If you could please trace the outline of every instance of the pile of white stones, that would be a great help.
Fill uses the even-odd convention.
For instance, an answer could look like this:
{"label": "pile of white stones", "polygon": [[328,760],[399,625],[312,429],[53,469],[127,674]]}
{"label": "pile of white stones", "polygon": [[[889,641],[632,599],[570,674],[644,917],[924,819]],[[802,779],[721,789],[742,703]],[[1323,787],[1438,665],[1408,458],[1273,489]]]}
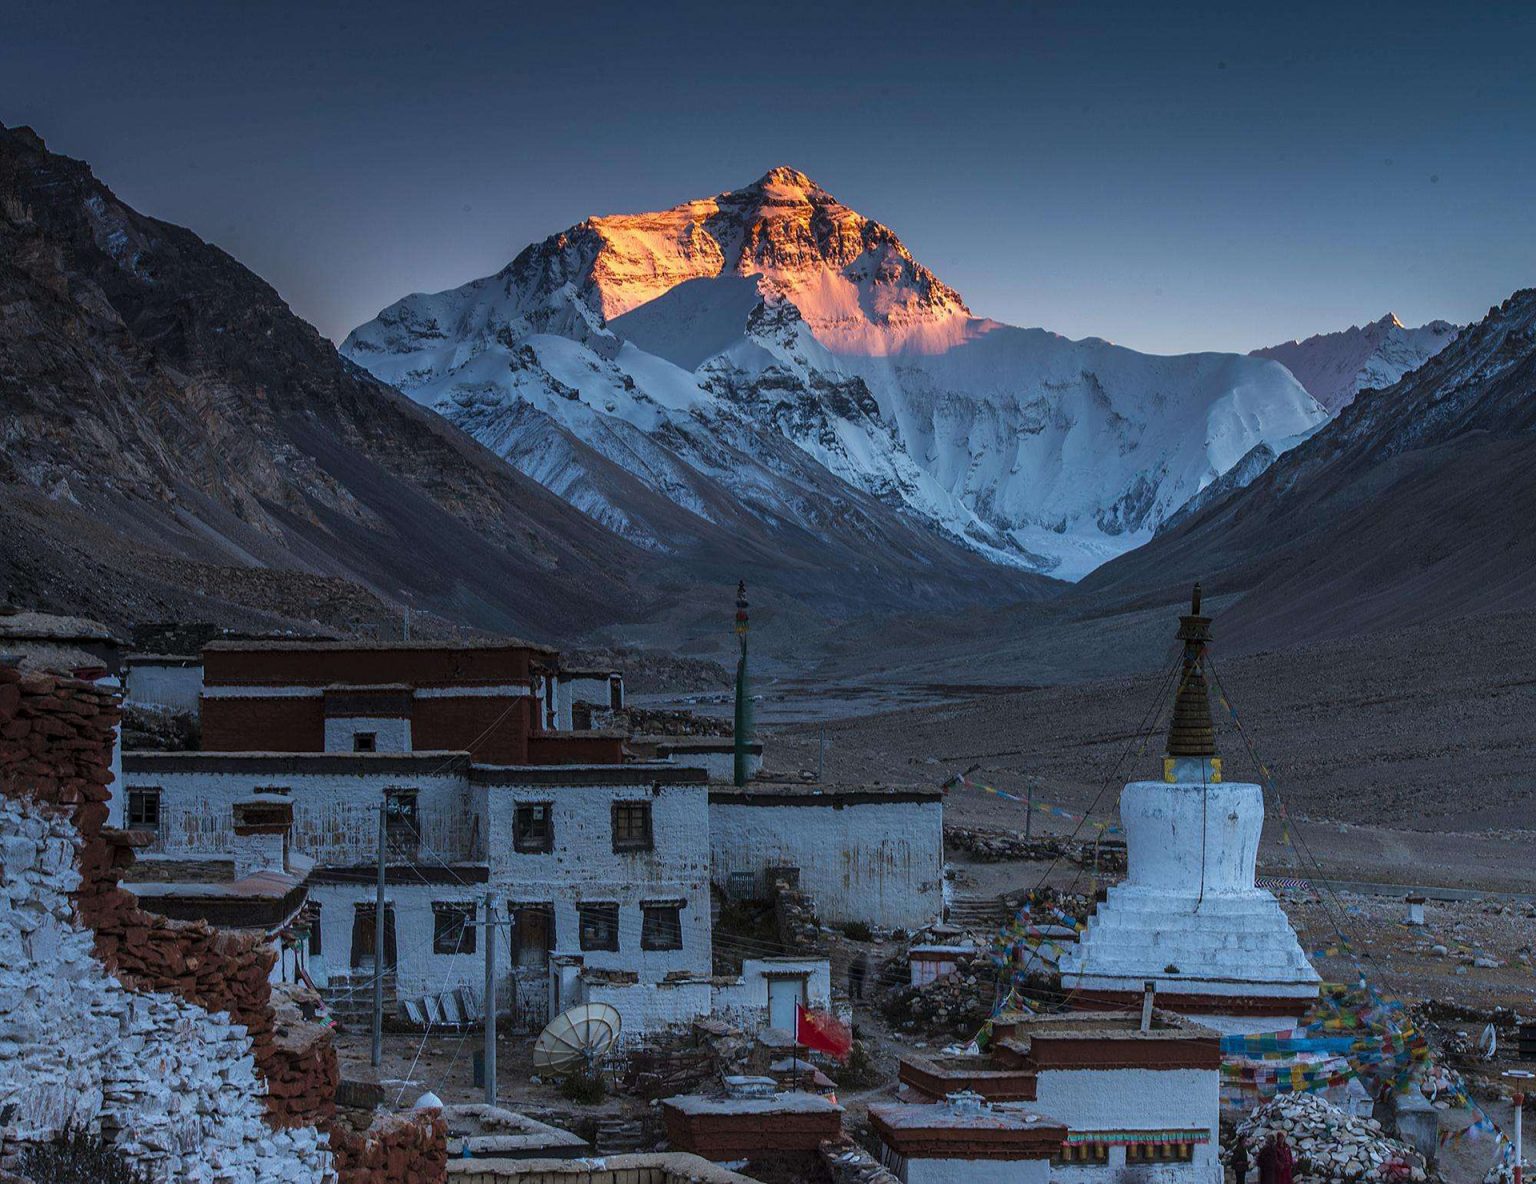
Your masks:
{"label": "pile of white stones", "polygon": [[225,1012],[212,1013],[169,994],[129,991],[94,957],[92,936],[75,918],[68,894],[78,886],[78,834],[70,821],[48,815],[25,803],[0,794],[0,1114],[0,1144],[48,1140],[69,1125],[100,1131],[157,1184],[267,1184],[317,1184],[335,1179],[327,1138],[313,1128],[274,1130],[267,1125],[249,1034]]}
{"label": "pile of white stones", "polygon": [[[1502,1159],[1489,1169],[1484,1178],[1483,1184],[1513,1184],[1514,1175],[1513,1170],[1513,1153]],[[1524,1179],[1532,1179],[1533,1165],[1529,1158],[1524,1158],[1522,1162],[1522,1174]]]}
{"label": "pile of white stones", "polygon": [[[1424,1159],[1409,1146],[1386,1135],[1380,1123],[1373,1119],[1354,1117],[1320,1097],[1304,1093],[1289,1093],[1261,1106],[1237,1126],[1237,1133],[1246,1138],[1251,1159],[1256,1157],[1267,1138],[1283,1131],[1296,1158],[1296,1175],[1327,1181],[1379,1180],[1396,1173],[1398,1179],[1426,1180]],[[1393,1164],[1402,1166],[1394,1172],[1387,1167]]]}

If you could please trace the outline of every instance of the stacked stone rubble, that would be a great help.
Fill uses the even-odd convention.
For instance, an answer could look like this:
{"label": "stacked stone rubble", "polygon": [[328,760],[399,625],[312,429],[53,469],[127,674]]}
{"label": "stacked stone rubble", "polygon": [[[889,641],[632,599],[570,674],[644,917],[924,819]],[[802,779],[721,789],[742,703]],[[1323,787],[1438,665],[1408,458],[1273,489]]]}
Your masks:
{"label": "stacked stone rubble", "polygon": [[356,1133],[339,1126],[333,1129],[332,1142],[341,1181],[345,1184],[436,1184],[446,1179],[446,1153],[447,1125],[440,1110],[417,1110],[382,1116],[364,1133]]}
{"label": "stacked stone rubble", "polygon": [[[12,1115],[3,1130],[8,1140],[44,1138],[70,1124],[100,1127],[157,1180],[295,1181],[335,1179],[328,1135],[337,1081],[335,1052],[322,1028],[304,1023],[294,1007],[275,1011],[269,977],[274,955],[266,941],[147,914],[117,882],[133,855],[125,836],[107,828],[111,752],[118,711],[115,696],[89,683],[0,666],[0,957],[0,1109]],[[440,1123],[417,1121],[414,1134],[390,1133],[388,1163],[412,1165],[404,1176],[378,1175],[368,1155],[337,1155],[343,1183],[442,1179]]]}
{"label": "stacked stone rubble", "polygon": [[1402,1142],[1387,1136],[1377,1120],[1352,1116],[1319,1096],[1303,1093],[1287,1093],[1257,1108],[1237,1126],[1236,1132],[1246,1138],[1252,1158],[1268,1138],[1283,1131],[1296,1157],[1297,1174],[1335,1183],[1388,1178],[1417,1181],[1427,1179],[1423,1157]]}

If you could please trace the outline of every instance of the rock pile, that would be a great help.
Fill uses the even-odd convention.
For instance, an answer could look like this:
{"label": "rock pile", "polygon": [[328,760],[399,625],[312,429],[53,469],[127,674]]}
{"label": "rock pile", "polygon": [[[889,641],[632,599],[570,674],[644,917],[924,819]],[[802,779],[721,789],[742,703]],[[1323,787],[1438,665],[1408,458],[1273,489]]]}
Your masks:
{"label": "rock pile", "polygon": [[[1513,1168],[1513,1155],[1511,1154],[1490,1168],[1483,1178],[1483,1184],[1513,1184],[1514,1177]],[[1532,1179],[1533,1163],[1528,1157],[1522,1160],[1522,1174],[1524,1179]]]}
{"label": "rock pile", "polygon": [[347,1184],[431,1184],[445,1179],[447,1159],[447,1124],[440,1109],[406,1111],[377,1117],[366,1132],[356,1133],[341,1127],[332,1130],[332,1141],[339,1178]]}
{"label": "rock pile", "polygon": [[944,826],[944,840],[947,848],[963,851],[979,862],[1008,861],[1043,861],[1053,859],[1065,854],[1065,844],[1060,838],[1053,836],[1040,836],[1027,839],[1014,832],[954,826]]}
{"label": "rock pile", "polygon": [[813,897],[801,891],[786,880],[780,879],[773,884],[773,899],[775,920],[780,942],[787,954],[826,954],[826,947]]}
{"label": "rock pile", "polygon": [[1257,1109],[1237,1126],[1236,1133],[1245,1137],[1253,1157],[1265,1141],[1275,1133],[1283,1131],[1297,1159],[1296,1174],[1326,1181],[1380,1180],[1395,1175],[1400,1180],[1425,1181],[1425,1161],[1415,1150],[1385,1134],[1380,1123],[1373,1119],[1353,1117],[1319,1096],[1302,1093],[1282,1094]]}
{"label": "rock pile", "polygon": [[996,969],[989,955],[979,952],[957,955],[955,971],[922,986],[899,986],[885,995],[880,1005],[888,1021],[903,1032],[922,1032],[940,1036],[972,1037],[991,1015]]}

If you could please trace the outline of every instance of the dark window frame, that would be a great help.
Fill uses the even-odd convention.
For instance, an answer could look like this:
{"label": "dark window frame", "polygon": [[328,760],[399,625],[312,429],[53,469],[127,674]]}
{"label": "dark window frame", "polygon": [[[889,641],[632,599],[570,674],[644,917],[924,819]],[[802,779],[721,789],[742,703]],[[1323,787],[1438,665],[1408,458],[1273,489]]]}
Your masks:
{"label": "dark window frame", "polygon": [[[684,947],[682,911],[687,901],[668,900],[664,901],[644,901],[641,905],[642,920],[641,925],[641,949],[651,951],[681,951]],[[665,929],[658,935],[652,924],[665,914],[670,914],[670,919],[663,923]]]}
{"label": "dark window frame", "polygon": [[415,862],[419,857],[422,843],[419,792],[418,788],[402,786],[385,788],[385,826],[386,858]]}
{"label": "dark window frame", "polygon": [[[361,947],[372,945],[376,922],[375,901],[354,902],[353,927],[349,966],[354,973],[362,969],[364,964],[361,960]],[[383,973],[387,975],[395,972],[398,966],[398,944],[394,901],[387,901],[385,905],[385,943]],[[379,960],[375,951],[373,972],[378,973]]]}
{"label": "dark window frame", "polygon": [[[520,802],[515,805],[513,824],[513,846],[515,851],[521,853],[550,853],[554,847],[554,835],[553,802],[547,801]],[[525,810],[530,813],[540,808],[544,811],[544,832],[542,837],[525,837],[523,830],[523,818]]]}
{"label": "dark window frame", "polygon": [[356,731],[352,733],[353,753],[377,753],[378,731]]}
{"label": "dark window frame", "polygon": [[[126,829],[159,832],[163,815],[163,789],[159,787],[129,787],[126,792],[125,811]],[[145,802],[153,802],[154,821],[144,821],[142,807]]]}
{"label": "dark window frame", "polygon": [[[585,952],[620,952],[619,916],[619,904],[610,902],[590,902],[577,905],[579,948]],[[606,943],[598,937],[589,938],[589,921],[598,918],[602,919],[609,933]]]}
{"label": "dark window frame", "polygon": [[[654,831],[652,802],[645,799],[617,799],[611,805],[612,849],[615,853],[622,853],[654,850]],[[632,811],[639,811],[644,825],[639,828],[643,833],[636,835],[632,833],[635,828],[628,822],[624,822],[622,829],[626,832],[621,838],[621,817],[627,815]]]}
{"label": "dark window frame", "polygon": [[434,927],[433,934],[433,954],[454,955],[473,955],[476,951],[476,925],[477,907],[474,901],[432,901]]}

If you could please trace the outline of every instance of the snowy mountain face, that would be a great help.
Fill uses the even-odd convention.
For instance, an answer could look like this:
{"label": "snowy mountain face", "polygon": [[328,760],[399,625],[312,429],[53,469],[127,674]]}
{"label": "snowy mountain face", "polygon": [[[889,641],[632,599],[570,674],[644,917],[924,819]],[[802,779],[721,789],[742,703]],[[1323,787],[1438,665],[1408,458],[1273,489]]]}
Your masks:
{"label": "snowy mountain face", "polygon": [[849,209],[795,170],[776,168],[751,186],[656,213],[595,218],[522,251],[502,272],[446,292],[407,296],[349,335],[342,353],[439,412],[586,513],[649,549],[674,546],[665,518],[637,516],[612,479],[589,471],[596,456],[702,522],[721,524],[744,515],[770,530],[841,531],[848,525],[840,505],[880,506],[999,563],[1071,579],[1149,538],[1162,520],[1261,444],[1280,454],[1326,419],[1326,413],[1284,367],[1266,359],[1218,354],[1160,357],[976,318],[957,294],[915,260],[891,230]]}
{"label": "snowy mountain face", "polygon": [[1410,330],[1391,312],[1374,323],[1253,351],[1252,356],[1270,358],[1283,364],[1332,416],[1351,403],[1362,389],[1384,389],[1415,370],[1455,340],[1460,328],[1440,319]]}

